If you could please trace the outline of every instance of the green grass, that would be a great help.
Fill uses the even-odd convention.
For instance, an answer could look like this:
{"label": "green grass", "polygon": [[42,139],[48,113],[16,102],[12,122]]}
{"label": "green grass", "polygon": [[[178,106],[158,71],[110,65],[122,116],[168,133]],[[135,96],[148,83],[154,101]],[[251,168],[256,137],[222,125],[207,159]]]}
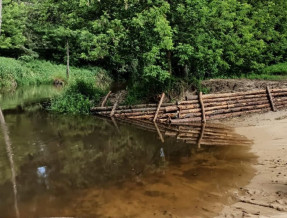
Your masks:
{"label": "green grass", "polygon": [[272,75],[276,75],[287,76],[287,63],[280,63],[278,64],[272,65],[265,68],[263,72],[265,74]]}
{"label": "green grass", "polygon": [[[55,79],[59,79],[67,83],[66,78],[66,65],[59,65],[46,61],[39,60],[35,60],[27,62],[10,58],[0,57],[0,91],[9,91],[15,89],[20,86],[34,85],[47,84],[52,84]],[[97,67],[81,68],[71,67],[70,77],[69,82],[74,82],[72,81],[79,80],[92,81],[97,84],[99,88],[103,89],[107,87],[111,81],[107,73],[102,69]]]}

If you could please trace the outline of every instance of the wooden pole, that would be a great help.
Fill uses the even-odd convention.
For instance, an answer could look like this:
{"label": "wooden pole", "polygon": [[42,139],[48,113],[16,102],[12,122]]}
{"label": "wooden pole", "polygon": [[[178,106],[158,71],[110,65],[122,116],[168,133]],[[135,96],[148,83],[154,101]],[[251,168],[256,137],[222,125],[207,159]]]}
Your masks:
{"label": "wooden pole", "polygon": [[202,92],[200,92],[199,95],[199,99],[202,111],[202,122],[205,123],[206,123],[205,111],[203,99]]}
{"label": "wooden pole", "polygon": [[121,94],[122,93],[118,94],[114,105],[110,114],[110,117],[113,117],[115,113],[115,111],[118,105],[121,95]]}
{"label": "wooden pole", "polygon": [[271,107],[273,111],[276,111],[275,104],[274,106],[273,98],[271,92],[269,88],[269,86],[267,86],[266,89],[270,103]]}
{"label": "wooden pole", "polygon": [[104,107],[109,97],[112,92],[110,90],[107,95],[105,97],[101,104],[101,107]]}
{"label": "wooden pole", "polygon": [[206,123],[203,123],[201,129],[200,135],[198,140],[197,143],[198,149],[202,148],[201,147],[201,142],[204,136],[205,126],[206,128]]}
{"label": "wooden pole", "polygon": [[153,121],[156,122],[157,117],[161,106],[163,102],[165,95],[165,93],[162,93],[162,95],[158,105],[158,107],[155,114]]}

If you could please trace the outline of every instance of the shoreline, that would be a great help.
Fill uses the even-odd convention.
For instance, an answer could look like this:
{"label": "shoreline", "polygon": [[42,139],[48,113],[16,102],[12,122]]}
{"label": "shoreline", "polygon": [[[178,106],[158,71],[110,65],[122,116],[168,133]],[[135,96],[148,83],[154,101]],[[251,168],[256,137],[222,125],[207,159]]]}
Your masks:
{"label": "shoreline", "polygon": [[226,124],[235,128],[236,132],[254,141],[254,143],[251,147],[251,152],[258,157],[256,163],[253,167],[256,171],[255,176],[251,179],[250,183],[241,189],[239,194],[234,193],[234,197],[239,201],[231,206],[225,206],[218,217],[283,217],[287,217],[287,143],[287,139],[286,135],[287,131],[287,110],[284,111],[264,113],[242,118],[242,117],[231,119],[224,122]]}

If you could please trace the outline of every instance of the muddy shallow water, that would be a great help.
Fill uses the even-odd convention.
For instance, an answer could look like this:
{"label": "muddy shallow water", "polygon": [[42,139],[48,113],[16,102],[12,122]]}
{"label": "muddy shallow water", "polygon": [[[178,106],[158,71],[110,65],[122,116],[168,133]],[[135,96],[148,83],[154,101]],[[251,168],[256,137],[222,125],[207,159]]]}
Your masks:
{"label": "muddy shallow water", "polygon": [[249,152],[250,146],[250,141],[234,133],[233,129],[224,126],[209,124],[205,126],[198,124],[187,126],[166,127],[140,123],[132,124],[92,117],[71,116],[50,114],[37,109],[30,109],[17,113],[4,113],[11,143],[10,147],[5,144],[3,128],[0,137],[0,217],[50,217],[54,216],[97,217],[208,217],[216,215],[224,205],[233,203],[231,196],[251,179],[254,173],[250,166],[254,160],[254,156]]}

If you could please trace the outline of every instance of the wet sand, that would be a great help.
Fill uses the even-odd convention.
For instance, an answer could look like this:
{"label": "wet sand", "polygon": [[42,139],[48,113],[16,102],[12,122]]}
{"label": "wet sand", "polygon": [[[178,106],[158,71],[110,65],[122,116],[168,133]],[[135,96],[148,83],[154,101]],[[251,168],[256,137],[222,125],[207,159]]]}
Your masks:
{"label": "wet sand", "polygon": [[226,206],[219,217],[283,217],[287,217],[287,133],[287,111],[282,111],[278,112],[271,112],[264,114],[260,114],[249,117],[232,119],[226,122],[227,125],[234,126],[239,134],[243,135],[250,139],[254,140],[251,151],[258,156],[257,162],[254,167],[256,170],[256,174],[247,186],[242,187],[240,191],[234,193],[234,197],[238,202],[230,206]]}

